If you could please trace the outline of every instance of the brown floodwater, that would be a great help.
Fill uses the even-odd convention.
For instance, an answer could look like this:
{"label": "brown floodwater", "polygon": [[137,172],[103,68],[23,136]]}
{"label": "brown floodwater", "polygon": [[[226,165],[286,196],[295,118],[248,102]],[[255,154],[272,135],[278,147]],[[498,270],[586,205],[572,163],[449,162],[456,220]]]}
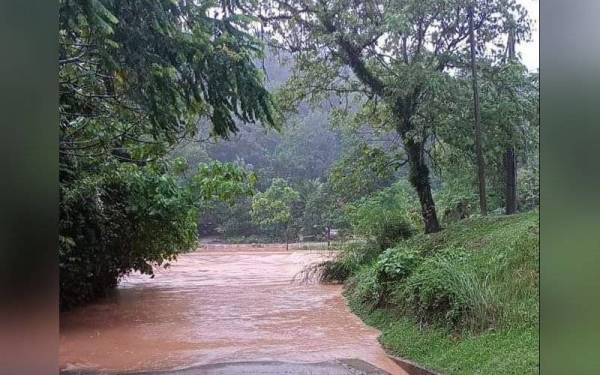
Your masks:
{"label": "brown floodwater", "polygon": [[254,247],[247,245],[206,245],[197,251],[183,255],[167,269],[158,269],[154,278],[145,275],[133,274],[121,281],[116,291],[108,298],[61,315],[60,338],[60,365],[62,369],[95,369],[110,372],[146,369],[172,369],[204,364],[247,361],[270,361],[315,362],[345,358],[361,359],[394,374],[406,373],[387,357],[377,340],[378,331],[366,325],[350,311],[341,295],[341,286],[294,282],[294,276],[306,265],[330,256],[326,251],[286,250],[283,246]]}

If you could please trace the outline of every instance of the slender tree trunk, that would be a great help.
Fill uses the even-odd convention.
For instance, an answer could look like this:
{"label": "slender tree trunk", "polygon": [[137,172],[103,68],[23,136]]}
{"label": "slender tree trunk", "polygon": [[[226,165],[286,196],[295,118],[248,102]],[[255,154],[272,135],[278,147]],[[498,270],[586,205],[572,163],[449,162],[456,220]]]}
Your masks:
{"label": "slender tree trunk", "polygon": [[505,188],[506,206],[505,211],[507,215],[515,213],[517,208],[517,200],[516,183],[517,179],[516,174],[516,160],[515,156],[514,147],[511,146],[506,149],[505,155],[504,165],[505,169],[505,179],[506,183]]}
{"label": "slender tree trunk", "polygon": [[288,229],[289,225],[287,224],[286,223],[285,232],[285,237],[286,247],[286,251],[289,250],[288,241]]}
{"label": "slender tree trunk", "polygon": [[482,215],[487,215],[486,183],[485,178],[485,165],[482,147],[482,140],[481,119],[480,108],[479,89],[477,81],[476,56],[476,47],[473,22],[473,8],[472,4],[469,8],[469,22],[470,44],[470,54],[473,90],[474,107],[475,127],[475,148],[477,165],[477,169],[479,193],[480,209]]}
{"label": "slender tree trunk", "polygon": [[[516,187],[517,183],[516,164],[516,158],[513,140],[514,129],[512,129],[512,123],[508,125],[511,126],[509,130],[509,141],[510,143],[505,152],[504,166],[505,170],[505,212],[507,215],[514,214],[517,209],[517,191]],[[509,63],[515,60],[515,39],[513,31],[511,29],[508,40],[508,51]]]}
{"label": "slender tree trunk", "polygon": [[415,142],[411,139],[404,139],[404,145],[409,158],[409,180],[417,192],[419,199],[423,221],[425,228],[425,233],[434,233],[441,230],[438,220],[434,202],[432,195],[429,174],[429,170],[424,158],[424,144],[420,142]]}
{"label": "slender tree trunk", "polygon": [[[523,145],[523,151],[521,154],[521,162],[523,166],[528,166],[528,153],[527,142],[524,142]],[[523,133],[525,133],[524,130]]]}
{"label": "slender tree trunk", "polygon": [[331,227],[329,226],[327,226],[327,248],[331,247],[330,246],[331,236]]}

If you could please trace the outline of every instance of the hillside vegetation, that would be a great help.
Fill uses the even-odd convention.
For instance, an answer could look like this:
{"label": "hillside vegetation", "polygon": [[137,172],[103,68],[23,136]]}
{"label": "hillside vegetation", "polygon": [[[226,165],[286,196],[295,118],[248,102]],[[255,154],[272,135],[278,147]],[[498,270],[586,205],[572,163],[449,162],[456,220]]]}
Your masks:
{"label": "hillside vegetation", "polygon": [[509,216],[478,217],[461,221],[436,234],[413,236],[384,251],[379,250],[376,244],[368,243],[346,247],[334,262],[325,263],[323,278],[330,280],[343,279],[346,283],[345,294],[352,309],[368,323],[382,330],[381,342],[390,352],[446,374],[523,374],[538,373],[539,261],[539,227],[538,212],[533,212]]}

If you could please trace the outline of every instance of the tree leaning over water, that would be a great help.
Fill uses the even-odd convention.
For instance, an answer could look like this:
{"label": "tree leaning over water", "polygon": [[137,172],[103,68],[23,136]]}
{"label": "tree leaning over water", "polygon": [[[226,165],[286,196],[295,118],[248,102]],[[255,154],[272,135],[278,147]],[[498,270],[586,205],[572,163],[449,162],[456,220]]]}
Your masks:
{"label": "tree leaning over water", "polygon": [[[434,125],[427,114],[429,104],[443,85],[444,78],[455,68],[467,66],[469,27],[468,9],[472,2],[461,0],[429,0],[362,1],[342,0],[331,1],[315,0],[273,0],[260,3],[251,10],[267,27],[271,42],[293,53],[296,59],[296,68],[293,88],[296,92],[287,98],[291,100],[302,100],[316,94],[354,95],[364,98],[363,108],[378,106],[388,115],[385,121],[400,136],[409,166],[409,179],[418,195],[426,233],[438,232],[440,228],[432,193],[427,155]],[[509,21],[519,35],[528,33],[529,25],[525,10],[513,0],[476,1],[473,17],[473,29],[478,33],[477,48],[484,49],[487,44],[498,41]]]}
{"label": "tree leaning over water", "polygon": [[232,199],[235,194],[251,191],[251,176],[235,166],[212,164],[198,171],[198,178],[187,185],[179,176],[180,163],[168,161],[165,157],[170,148],[182,140],[198,136],[198,122],[202,117],[211,121],[210,134],[201,134],[202,139],[211,136],[227,137],[243,123],[260,123],[267,126],[276,126],[275,111],[270,95],[263,85],[264,77],[253,61],[263,53],[260,41],[245,31],[248,19],[235,14],[235,3],[212,1],[194,2],[158,0],[145,1],[125,0],[61,0],[59,15],[59,163],[60,192],[59,247],[61,307],[66,308],[91,300],[115,285],[119,278],[132,270],[151,273],[153,265],[160,264],[195,245],[197,209],[202,196],[216,190],[218,198]]}

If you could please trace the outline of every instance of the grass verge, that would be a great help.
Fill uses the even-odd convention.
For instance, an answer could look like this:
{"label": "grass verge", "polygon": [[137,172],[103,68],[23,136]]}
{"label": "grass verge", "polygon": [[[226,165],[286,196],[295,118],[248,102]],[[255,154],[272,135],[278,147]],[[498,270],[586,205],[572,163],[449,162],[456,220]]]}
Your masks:
{"label": "grass verge", "polygon": [[[366,257],[357,257],[357,249],[343,252],[336,261],[345,268],[346,284],[345,295],[352,310],[368,324],[381,330],[380,342],[391,353],[445,374],[539,374],[538,350],[539,284],[539,228],[537,211],[523,214],[469,219],[455,224],[436,234],[415,236],[376,256],[367,247],[359,251],[370,251]],[[339,268],[328,266],[339,272]]]}

